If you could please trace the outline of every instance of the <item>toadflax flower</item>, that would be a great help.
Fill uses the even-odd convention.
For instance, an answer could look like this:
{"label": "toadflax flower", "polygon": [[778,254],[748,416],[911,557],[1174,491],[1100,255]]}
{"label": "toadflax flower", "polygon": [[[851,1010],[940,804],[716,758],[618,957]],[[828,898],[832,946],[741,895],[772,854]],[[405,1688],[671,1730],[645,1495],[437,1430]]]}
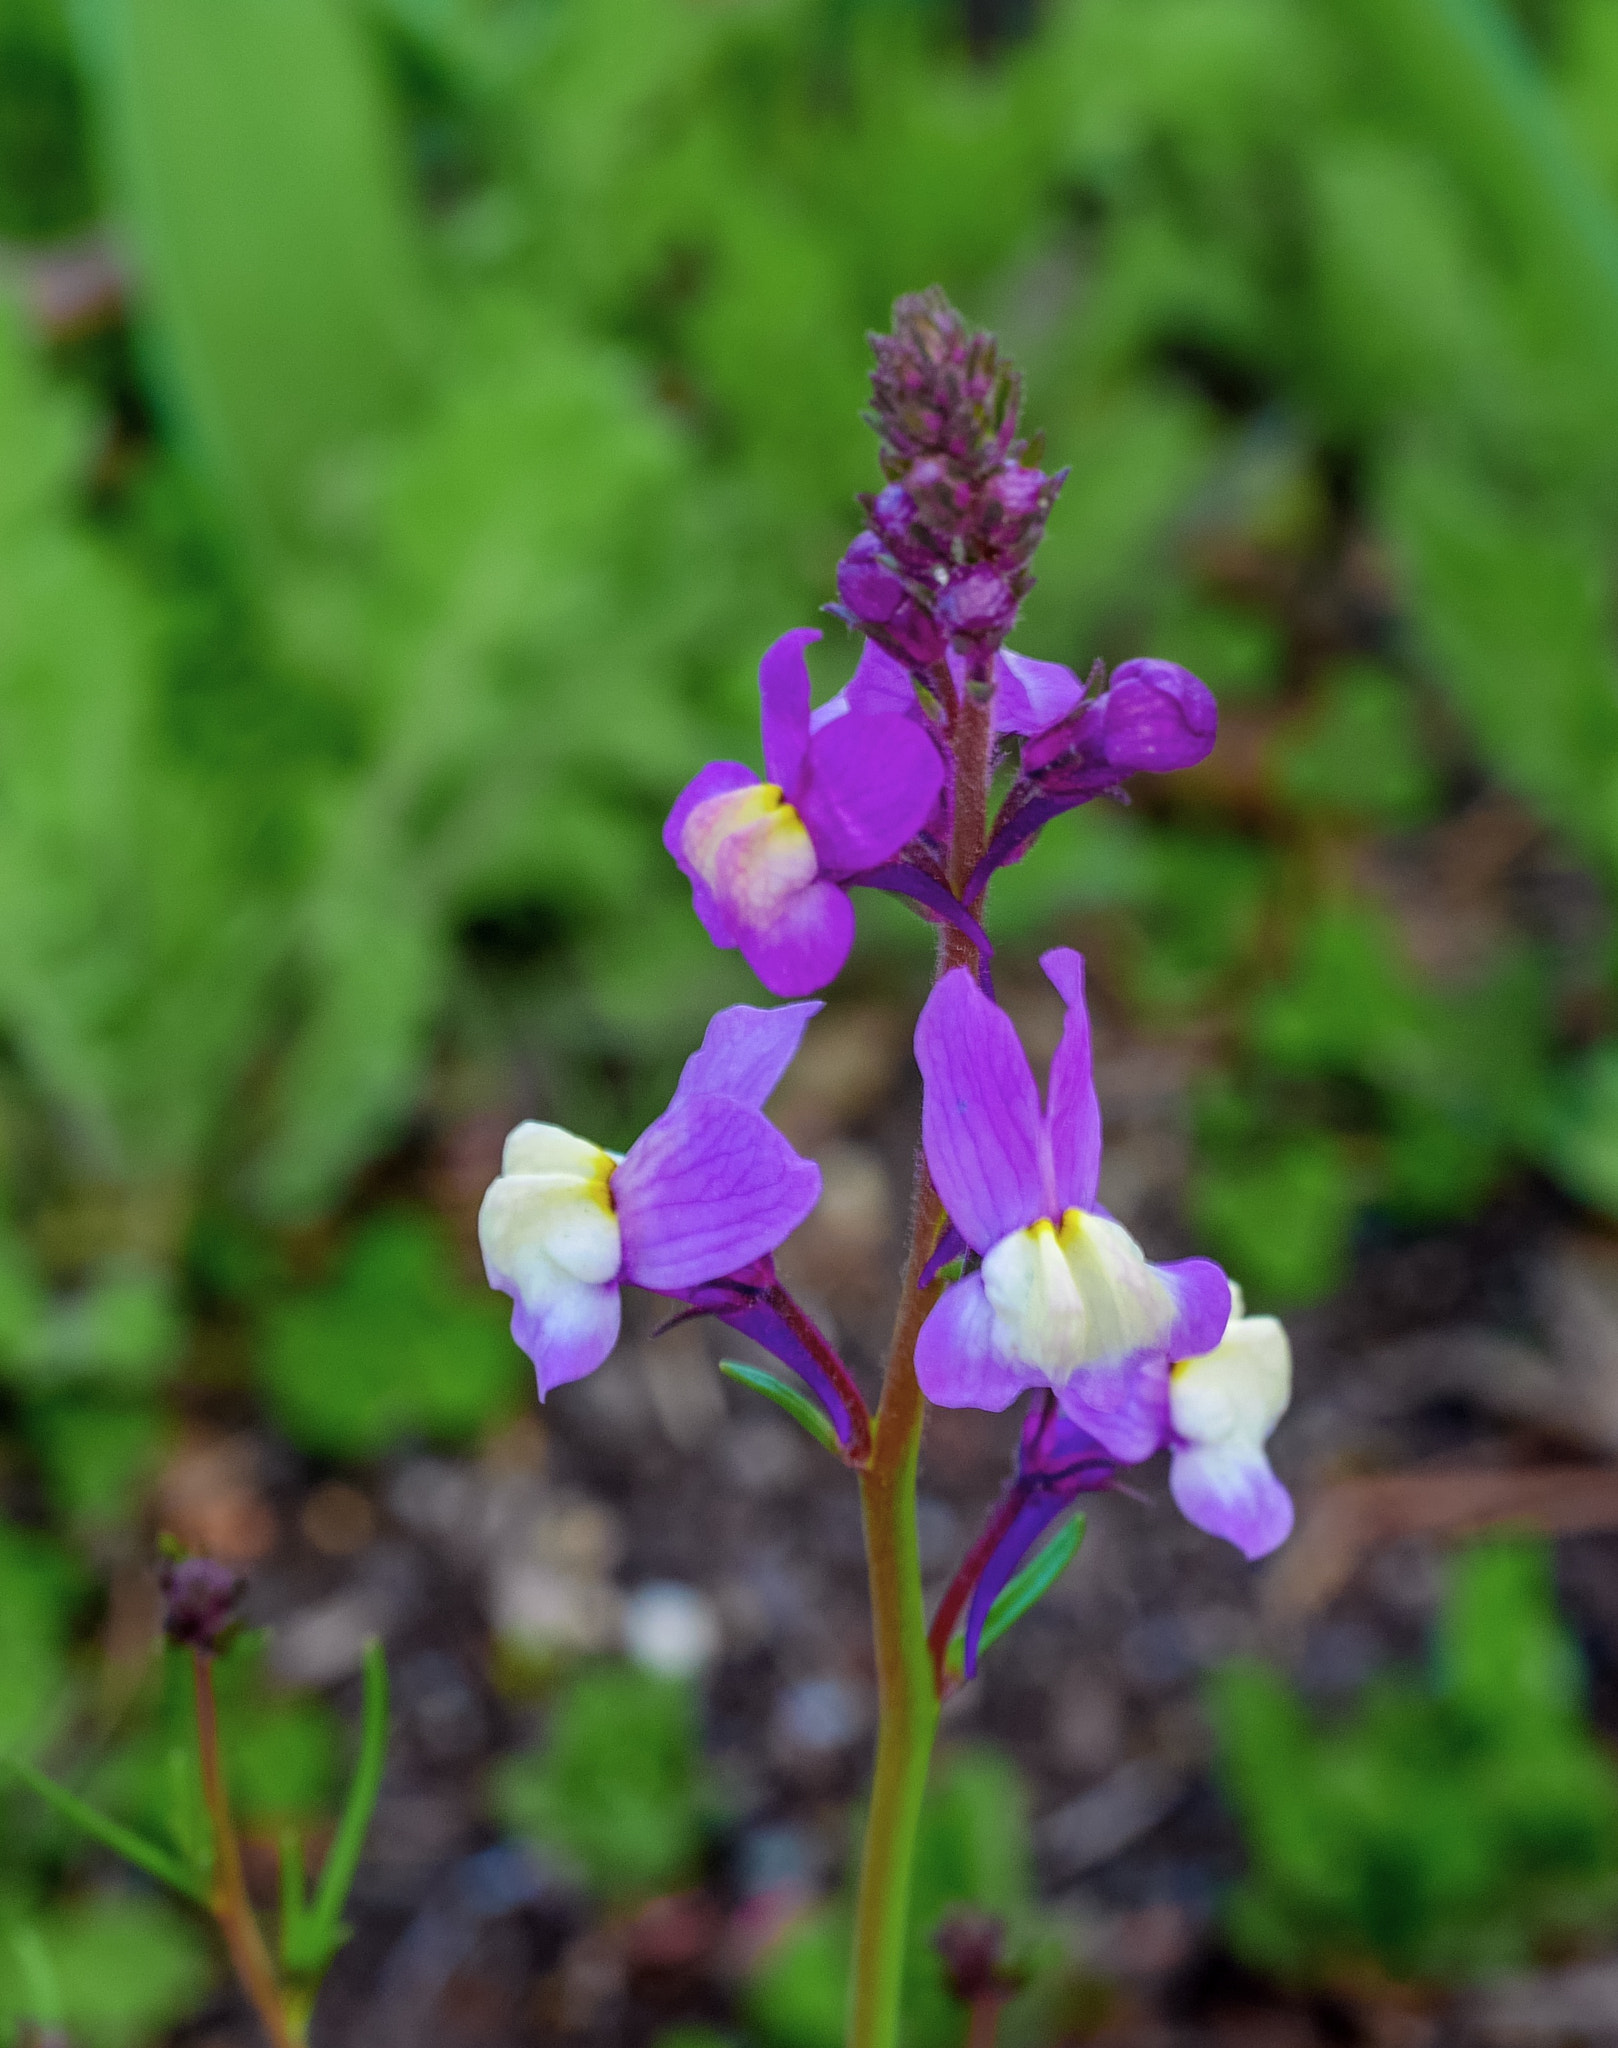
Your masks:
{"label": "toadflax flower", "polygon": [[1292,1531],[1293,1507],[1290,1495],[1271,1469],[1264,1446],[1290,1401],[1291,1353],[1285,1329],[1274,1317],[1245,1315],[1240,1290],[1233,1286],[1231,1316],[1221,1341],[1208,1352],[1178,1360],[1171,1370],[1169,1393],[1171,1459],[1170,1488],[1183,1515],[1198,1527],[1229,1540],[1252,1560],[1278,1547]]}
{"label": "toadflax flower", "polygon": [[820,1175],[763,1116],[762,1106],[795,1054],[808,1020],[822,1006],[811,1002],[765,1010],[739,1005],[717,1013],[683,1071],[669,1107],[621,1158],[551,1123],[523,1122],[506,1139],[500,1176],[487,1189],[479,1214],[479,1236],[490,1285],[513,1296],[512,1335],[536,1366],[540,1394],[590,1373],[608,1357],[620,1333],[620,1290],[626,1282],[678,1297],[740,1271],[772,1252],[811,1211],[820,1195]]}
{"label": "toadflax flower", "polygon": [[814,721],[804,647],[821,636],[814,629],[798,629],[779,638],[763,657],[760,674],[765,781],[738,762],[711,763],[682,791],[664,827],[664,844],[691,882],[696,912],[716,945],[738,949],[765,987],[782,996],[806,995],[835,979],[853,943],[854,915],[845,887],[863,871],[884,864],[919,831],[936,806],[944,774],[942,758],[927,734],[906,717],[880,712]]}
{"label": "toadflax flower", "polygon": [[928,1168],[953,1226],[982,1264],[946,1289],[923,1325],[915,1352],[923,1393],[939,1405],[1003,1410],[1027,1387],[1049,1386],[1066,1416],[1089,1431],[1111,1456],[1131,1462],[1152,1454],[1166,1435],[1169,1361],[1213,1350],[1226,1330],[1230,1311],[1229,1283],[1208,1259],[1151,1265],[1130,1233],[1096,1206],[1102,1128],[1093,1082],[1081,955],[1065,947],[1044,954],[1041,964],[1068,1008],[1063,1036],[1052,1063],[1047,1107],[1041,1108],[1031,1069],[1009,1020],[961,968],[937,983],[918,1022],[915,1045],[924,1082],[923,1137]]}

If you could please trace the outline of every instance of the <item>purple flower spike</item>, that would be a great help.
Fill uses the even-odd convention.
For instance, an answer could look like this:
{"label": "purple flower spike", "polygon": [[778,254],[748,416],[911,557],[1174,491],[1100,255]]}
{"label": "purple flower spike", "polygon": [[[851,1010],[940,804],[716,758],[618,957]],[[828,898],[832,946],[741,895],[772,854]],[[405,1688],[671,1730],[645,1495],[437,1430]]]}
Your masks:
{"label": "purple flower spike", "polygon": [[1024,740],[1020,773],[1000,809],[988,848],[967,886],[966,903],[975,907],[996,869],[1021,857],[1044,824],[1064,812],[1114,789],[1135,772],[1167,772],[1196,765],[1211,753],[1217,734],[1217,706],[1212,693],[1197,677],[1173,663],[1141,659],[1121,665],[1102,694]]}
{"label": "purple flower spike", "polygon": [[1289,1494],[1270,1468],[1264,1445],[1288,1405],[1291,1383],[1291,1350],[1283,1326],[1272,1317],[1243,1315],[1239,1290],[1233,1288],[1233,1315],[1220,1343],[1206,1355],[1183,1359],[1173,1367],[1169,1394],[1171,1458],[1170,1487],[1180,1511],[1195,1525],[1234,1544],[1251,1561],[1274,1551],[1291,1532],[1295,1511]]}
{"label": "purple flower spike", "polygon": [[626,1282],[676,1296],[731,1274],[772,1252],[809,1213],[820,1194],[820,1169],[801,1158],[762,1113],[762,1105],[788,1065],[818,1002],[769,1011],[736,1006],[714,1017],[699,1051],[688,1061],[668,1110],[620,1158],[554,1125],[525,1121],[506,1138],[501,1174],[486,1192],[479,1216],[479,1235],[490,1285],[513,1296],[512,1336],[535,1364],[541,1396],[598,1368],[616,1343]]}
{"label": "purple flower spike", "polygon": [[950,1219],[982,1265],[947,1289],[922,1326],[916,1352],[917,1375],[926,1397],[941,1405],[1003,1410],[1027,1387],[1049,1387],[1068,1418],[1090,1432],[1112,1457],[1133,1463],[1164,1442],[1168,1428],[1168,1361],[1213,1349],[1230,1319],[1230,1289],[1222,1271],[1206,1259],[1151,1265],[1129,1233],[1097,1205],[1102,1130],[1093,1082],[1081,957],[1069,948],[1045,953],[1041,964],[1068,1008],[1064,1033],[1052,1063],[1047,1105],[1042,1109],[1029,1063],[1009,1021],[961,968],[941,978],[921,1014],[914,1045],[924,1081],[923,1138],[928,1167]]}
{"label": "purple flower spike", "polygon": [[738,763],[714,763],[699,773],[676,801],[664,829],[664,844],[691,882],[696,911],[717,946],[738,948],[762,983],[777,996],[806,995],[835,979],[853,943],[854,919],[845,886],[858,873],[886,862],[920,831],[937,804],[945,772],[938,748],[915,720],[896,710],[812,719],[805,645],[821,636],[810,628],[783,635],[766,653],[760,671],[766,781]]}
{"label": "purple flower spike", "polygon": [[963,1675],[968,1680],[976,1674],[979,1640],[992,1605],[1020,1568],[1037,1541],[1083,1493],[1106,1490],[1114,1484],[1117,1462],[1092,1435],[1064,1415],[1055,1395],[1048,1392],[1036,1398],[1024,1420],[1014,1473],[981,1534],[945,1592],[928,1634],[942,1691],[948,1646],[964,1608]]}

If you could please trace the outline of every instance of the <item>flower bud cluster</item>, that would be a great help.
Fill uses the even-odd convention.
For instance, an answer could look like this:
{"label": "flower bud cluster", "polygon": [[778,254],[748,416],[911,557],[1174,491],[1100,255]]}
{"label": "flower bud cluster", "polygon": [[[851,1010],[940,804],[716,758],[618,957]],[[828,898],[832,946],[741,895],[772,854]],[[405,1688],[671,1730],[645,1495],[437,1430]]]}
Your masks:
{"label": "flower bud cluster", "polygon": [[929,669],[954,648],[980,664],[1003,642],[1033,581],[1029,565],[1067,471],[1050,476],[1022,460],[1027,446],[1016,438],[1021,382],[989,334],[973,334],[937,288],[898,301],[891,335],[873,335],[872,422],[879,434],[886,488],[861,500],[869,523],[838,565],[841,614],[911,669]]}

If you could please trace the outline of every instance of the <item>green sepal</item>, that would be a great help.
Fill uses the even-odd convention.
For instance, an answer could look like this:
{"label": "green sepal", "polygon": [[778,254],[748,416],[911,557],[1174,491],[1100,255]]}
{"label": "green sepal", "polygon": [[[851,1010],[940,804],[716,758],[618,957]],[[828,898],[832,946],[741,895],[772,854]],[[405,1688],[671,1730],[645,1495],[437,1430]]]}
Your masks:
{"label": "green sepal", "polygon": [[[1081,1513],[1062,1527],[1010,1580],[991,1605],[979,1636],[980,1657],[1052,1587],[1080,1548],[1086,1529],[1086,1517]],[[964,1669],[964,1633],[957,1633],[951,1640],[946,1659],[946,1673],[958,1680]]]}
{"label": "green sepal", "polygon": [[723,1375],[763,1395],[774,1402],[832,1455],[841,1457],[842,1451],[834,1429],[822,1409],[796,1386],[785,1380],[768,1368],[732,1360],[722,1360],[719,1368]]}
{"label": "green sepal", "polygon": [[23,1759],[12,1757],[3,1760],[16,1776],[64,1818],[109,1849],[200,1906],[209,1907],[209,1889],[203,1878],[171,1854],[100,1812]]}

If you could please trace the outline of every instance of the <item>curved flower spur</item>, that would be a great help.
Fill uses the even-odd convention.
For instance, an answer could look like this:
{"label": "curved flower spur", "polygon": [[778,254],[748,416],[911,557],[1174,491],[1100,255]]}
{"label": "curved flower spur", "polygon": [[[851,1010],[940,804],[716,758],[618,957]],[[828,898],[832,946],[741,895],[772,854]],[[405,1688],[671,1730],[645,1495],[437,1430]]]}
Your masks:
{"label": "curved flower spur", "polygon": [[817,1166],[801,1158],[763,1114],[763,1105],[790,1063],[818,1003],[803,1002],[768,1011],[739,1005],[717,1013],[683,1070],[669,1107],[621,1157],[550,1123],[523,1122],[505,1140],[501,1174],[487,1189],[479,1213],[479,1237],[490,1285],[513,1296],[512,1335],[535,1365],[540,1395],[592,1372],[605,1361],[619,1339],[622,1286],[632,1284],[685,1301],[698,1313],[715,1313],[771,1349],[806,1380],[851,1454],[870,1440],[865,1406],[823,1337],[775,1279],[769,1256],[816,1205],[822,1180]]}

